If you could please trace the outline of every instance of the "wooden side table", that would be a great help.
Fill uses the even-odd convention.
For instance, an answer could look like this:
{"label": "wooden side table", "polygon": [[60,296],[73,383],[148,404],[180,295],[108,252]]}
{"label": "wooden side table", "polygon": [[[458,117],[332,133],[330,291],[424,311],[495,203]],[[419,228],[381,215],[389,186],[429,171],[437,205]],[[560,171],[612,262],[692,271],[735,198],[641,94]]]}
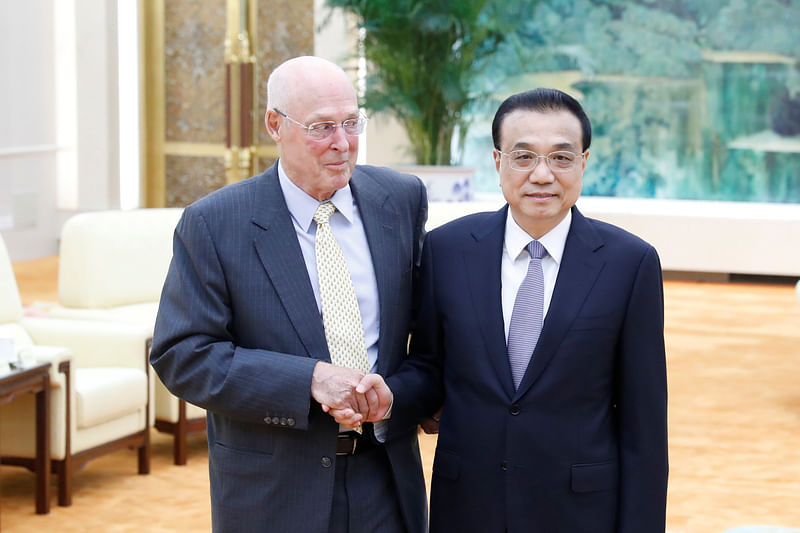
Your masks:
{"label": "wooden side table", "polygon": [[50,500],[50,379],[49,371],[51,364],[47,362],[0,374],[0,404],[10,403],[18,394],[33,392],[36,397],[36,451],[35,458],[25,465],[36,473],[36,514],[49,514]]}

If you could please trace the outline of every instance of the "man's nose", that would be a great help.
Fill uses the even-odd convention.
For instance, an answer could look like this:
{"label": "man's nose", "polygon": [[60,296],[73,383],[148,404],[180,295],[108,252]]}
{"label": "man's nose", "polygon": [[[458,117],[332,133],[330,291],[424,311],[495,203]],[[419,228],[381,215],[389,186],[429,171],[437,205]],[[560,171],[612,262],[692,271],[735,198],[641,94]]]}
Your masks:
{"label": "man's nose", "polygon": [[350,143],[350,139],[346,134],[343,127],[340,125],[335,128],[335,129],[331,137],[331,147],[336,149],[340,151],[349,151]]}
{"label": "man's nose", "polygon": [[555,177],[549,165],[545,156],[539,156],[535,166],[529,173],[528,180],[535,183],[548,183],[554,181]]}

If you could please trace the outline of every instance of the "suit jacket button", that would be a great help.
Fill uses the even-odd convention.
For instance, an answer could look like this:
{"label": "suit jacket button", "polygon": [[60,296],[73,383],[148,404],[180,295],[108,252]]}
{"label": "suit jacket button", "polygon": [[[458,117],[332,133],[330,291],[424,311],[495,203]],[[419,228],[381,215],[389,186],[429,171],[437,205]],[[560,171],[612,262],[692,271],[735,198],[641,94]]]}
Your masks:
{"label": "suit jacket button", "polygon": [[291,417],[290,416],[287,420],[287,424],[290,428],[291,427],[295,425],[295,419]]}
{"label": "suit jacket button", "polygon": [[288,422],[287,419],[288,418],[282,417],[280,419],[280,425],[285,426],[286,426]]}
{"label": "suit jacket button", "polygon": [[511,406],[509,410],[510,414],[514,416],[518,415],[520,413],[520,409],[519,405],[515,404]]}
{"label": "suit jacket button", "polygon": [[275,416],[276,417],[272,417],[272,423],[275,424],[279,424],[280,422],[280,421],[279,417]]}
{"label": "suit jacket button", "polygon": [[504,471],[506,471],[508,468],[507,461],[502,461],[500,464],[501,469]]}
{"label": "suit jacket button", "polygon": [[264,418],[264,422],[267,424],[271,424],[272,422],[272,418],[268,416]]}
{"label": "suit jacket button", "polygon": [[330,468],[332,464],[332,461],[330,457],[324,456],[323,456],[321,460],[321,465],[325,468]]}

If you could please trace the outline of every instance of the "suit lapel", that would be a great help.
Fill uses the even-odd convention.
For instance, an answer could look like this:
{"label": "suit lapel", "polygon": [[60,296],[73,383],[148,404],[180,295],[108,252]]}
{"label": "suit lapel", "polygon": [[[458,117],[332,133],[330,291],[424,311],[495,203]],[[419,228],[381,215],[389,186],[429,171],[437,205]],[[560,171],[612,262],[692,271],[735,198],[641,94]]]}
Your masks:
{"label": "suit lapel", "polygon": [[493,368],[503,389],[510,399],[514,391],[512,377],[507,355],[501,293],[501,266],[508,205],[492,215],[488,223],[472,232],[474,242],[464,253],[464,267],[467,273],[469,289],[472,297],[473,309],[477,316],[486,350]]}
{"label": "suit lapel", "polygon": [[579,211],[573,206],[572,211],[572,221],[549,309],[545,319],[540,337],[527,370],[514,397],[515,400],[522,396],[540,376],[557,351],[570,326],[594,284],[605,263],[595,252],[603,246],[603,242]]}
{"label": "suit lapel", "polygon": [[390,195],[385,186],[380,185],[369,176],[356,168],[350,181],[350,186],[362,220],[370,251],[378,289],[380,324],[380,331],[378,346],[378,373],[385,375],[389,366],[388,347],[384,344],[395,337],[392,330],[396,326],[398,321],[393,319],[392,295],[397,289],[397,271],[401,256],[399,247],[401,241],[396,233],[397,229],[393,221],[396,217],[390,200]]}
{"label": "suit lapel", "polygon": [[324,360],[330,360],[321,319],[308,275],[307,269],[291,218],[278,180],[277,166],[273,166],[258,178],[261,182],[258,194],[260,200],[253,214],[252,222],[255,229],[253,241],[258,256],[285,310],[308,354],[318,356],[325,354]]}

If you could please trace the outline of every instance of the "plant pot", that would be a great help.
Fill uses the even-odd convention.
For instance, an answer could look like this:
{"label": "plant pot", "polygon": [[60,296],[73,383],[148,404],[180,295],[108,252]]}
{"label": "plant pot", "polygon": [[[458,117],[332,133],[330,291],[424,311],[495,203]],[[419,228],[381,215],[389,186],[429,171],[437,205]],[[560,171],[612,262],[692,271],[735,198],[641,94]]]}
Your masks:
{"label": "plant pot", "polygon": [[427,165],[400,165],[393,167],[398,171],[418,176],[424,183],[427,189],[428,201],[450,202],[471,201],[473,197],[475,168],[470,167]]}

